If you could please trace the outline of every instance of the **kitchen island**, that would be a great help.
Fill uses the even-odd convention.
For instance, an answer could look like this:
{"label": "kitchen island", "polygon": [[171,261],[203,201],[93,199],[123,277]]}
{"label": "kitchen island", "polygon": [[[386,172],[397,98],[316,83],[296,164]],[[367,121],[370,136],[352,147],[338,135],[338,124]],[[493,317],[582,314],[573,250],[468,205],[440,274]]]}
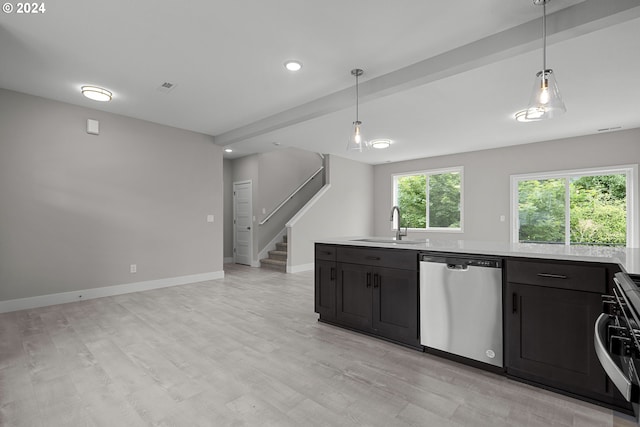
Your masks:
{"label": "kitchen island", "polygon": [[[623,270],[630,273],[640,273],[640,249],[597,247],[568,247],[563,245],[519,244],[457,240],[396,240],[389,238],[365,237],[327,238],[316,243],[315,307],[321,321],[388,340],[484,369],[496,371],[473,361],[420,345],[420,305],[419,255],[425,253],[495,256],[503,259],[502,289],[504,366],[497,371],[518,380],[622,411],[628,411],[630,407],[608,380],[594,352],[594,322],[602,310],[601,296],[610,293],[614,273]],[[447,325],[433,325],[435,329]]]}
{"label": "kitchen island", "polygon": [[640,248],[623,248],[588,246],[569,246],[558,244],[511,243],[488,241],[433,239],[409,239],[397,241],[388,237],[370,237],[357,236],[353,237],[339,237],[319,240],[315,243],[396,249],[474,254],[496,256],[534,258],[574,261],[614,263],[620,265],[627,273],[640,274]]}

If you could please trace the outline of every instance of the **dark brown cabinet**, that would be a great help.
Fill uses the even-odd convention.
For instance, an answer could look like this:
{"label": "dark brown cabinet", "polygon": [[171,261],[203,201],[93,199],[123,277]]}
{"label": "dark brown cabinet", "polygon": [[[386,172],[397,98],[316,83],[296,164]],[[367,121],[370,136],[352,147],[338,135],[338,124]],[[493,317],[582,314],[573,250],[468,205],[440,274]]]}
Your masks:
{"label": "dark brown cabinet", "polygon": [[608,279],[611,275],[610,266],[605,264],[556,262],[544,260],[507,260],[506,267],[505,318],[505,346],[507,374],[524,380],[616,406],[623,405],[616,397],[598,360],[594,348],[594,327],[597,317],[602,311],[601,295],[606,293]]}
{"label": "dark brown cabinet", "polygon": [[[332,281],[326,278],[331,277],[329,261],[318,258],[318,254],[327,257],[328,250],[318,243],[316,247],[316,310],[320,315],[320,320],[336,324],[418,348],[420,348],[418,329],[419,320],[418,313],[418,284],[417,255],[416,251],[339,246],[336,247],[336,280]],[[331,310],[331,301],[334,301],[335,312]],[[330,301],[332,294],[335,288],[335,299]]]}
{"label": "dark brown cabinet", "polygon": [[331,321],[335,321],[336,317],[336,283],[337,275],[336,252],[336,247],[332,245],[323,245],[317,244],[315,256],[315,310],[324,320]]}
{"label": "dark brown cabinet", "polygon": [[[630,407],[607,378],[596,356],[594,346],[594,325],[602,309],[601,296],[610,292],[613,275],[620,269],[614,264],[513,257],[506,259],[504,266],[504,345],[506,374],[512,378],[627,412]],[[419,290],[418,251],[411,250],[340,245],[316,244],[315,271],[315,309],[322,321],[421,349],[419,337]]]}
{"label": "dark brown cabinet", "polygon": [[417,274],[417,270],[405,270],[386,268],[378,268],[373,271],[373,293],[372,326],[375,332],[381,336],[420,348],[418,328],[418,310],[419,300],[418,291],[419,287]]}
{"label": "dark brown cabinet", "polygon": [[595,354],[593,340],[593,326],[601,310],[600,296],[597,294],[512,283],[507,283],[509,300],[507,305],[509,320],[507,324],[507,371],[514,375],[578,393],[605,392],[606,377]]}
{"label": "dark brown cabinet", "polygon": [[355,264],[342,263],[338,263],[337,300],[337,320],[346,325],[363,330],[370,330],[372,321],[372,290],[373,274],[368,266]]}

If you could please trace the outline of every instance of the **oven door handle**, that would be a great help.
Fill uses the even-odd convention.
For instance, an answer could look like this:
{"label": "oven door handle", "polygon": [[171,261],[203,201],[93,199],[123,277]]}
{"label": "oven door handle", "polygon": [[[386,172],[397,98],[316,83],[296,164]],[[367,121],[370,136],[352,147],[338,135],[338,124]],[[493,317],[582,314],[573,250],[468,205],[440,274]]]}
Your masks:
{"label": "oven door handle", "polygon": [[603,312],[598,318],[595,324],[594,337],[594,343],[596,354],[601,364],[607,375],[626,400],[631,402],[632,394],[632,383],[614,361],[611,357],[606,347],[607,337],[607,326],[610,316]]}

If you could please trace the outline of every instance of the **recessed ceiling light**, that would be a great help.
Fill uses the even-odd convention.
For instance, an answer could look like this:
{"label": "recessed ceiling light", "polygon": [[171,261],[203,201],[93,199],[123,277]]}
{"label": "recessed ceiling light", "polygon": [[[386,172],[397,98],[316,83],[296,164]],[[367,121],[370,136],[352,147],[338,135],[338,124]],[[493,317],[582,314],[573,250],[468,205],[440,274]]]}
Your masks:
{"label": "recessed ceiling light", "polygon": [[225,148],[224,151],[228,153],[231,153],[233,150],[230,148]]}
{"label": "recessed ceiling light", "polygon": [[302,63],[298,61],[294,60],[289,60],[284,63],[285,68],[290,71],[299,71],[302,67]]}
{"label": "recessed ceiling light", "polygon": [[380,149],[384,149],[389,148],[392,142],[391,140],[387,139],[375,139],[370,141],[369,145],[373,148]]}
{"label": "recessed ceiling light", "polygon": [[112,92],[106,89],[98,87],[92,86],[82,86],[81,89],[83,95],[88,98],[96,101],[105,102],[112,100]]}

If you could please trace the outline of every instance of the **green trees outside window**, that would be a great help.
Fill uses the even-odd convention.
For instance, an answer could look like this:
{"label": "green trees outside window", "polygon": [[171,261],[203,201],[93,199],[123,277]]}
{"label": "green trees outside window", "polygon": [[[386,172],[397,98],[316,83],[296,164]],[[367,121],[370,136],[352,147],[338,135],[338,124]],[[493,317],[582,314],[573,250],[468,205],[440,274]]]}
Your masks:
{"label": "green trees outside window", "polygon": [[395,204],[401,208],[403,222],[402,226],[415,229],[427,229],[438,228],[461,229],[461,170],[456,169],[455,171],[437,172],[394,176],[394,182]]}
{"label": "green trees outside window", "polygon": [[555,178],[518,180],[518,216],[519,222],[518,241],[525,242],[556,243],[590,245],[627,246],[627,177],[626,172],[602,175],[570,176]]}

